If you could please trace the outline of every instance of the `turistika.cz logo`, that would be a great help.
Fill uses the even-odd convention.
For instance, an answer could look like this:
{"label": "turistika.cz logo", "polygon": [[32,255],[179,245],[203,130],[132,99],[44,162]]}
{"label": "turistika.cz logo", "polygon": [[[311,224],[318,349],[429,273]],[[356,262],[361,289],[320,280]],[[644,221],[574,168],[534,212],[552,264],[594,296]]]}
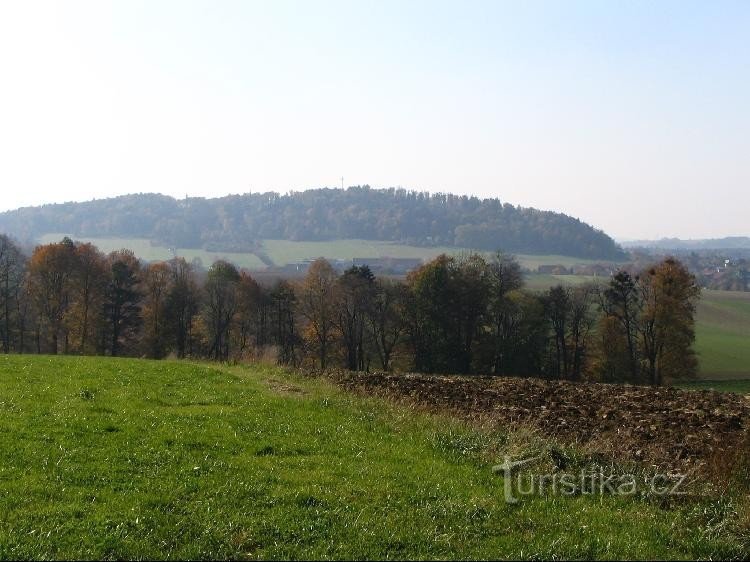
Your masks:
{"label": "turistika.cz logo", "polygon": [[505,456],[504,462],[493,467],[493,472],[504,477],[504,496],[507,503],[517,503],[521,497],[546,495],[559,496],[594,495],[612,495],[633,496],[638,495],[661,496],[676,496],[686,494],[685,487],[687,475],[678,473],[659,473],[647,476],[624,473],[607,473],[599,468],[589,468],[574,472],[555,472],[547,474],[530,474],[521,470],[539,461],[542,457],[535,457],[514,461]]}

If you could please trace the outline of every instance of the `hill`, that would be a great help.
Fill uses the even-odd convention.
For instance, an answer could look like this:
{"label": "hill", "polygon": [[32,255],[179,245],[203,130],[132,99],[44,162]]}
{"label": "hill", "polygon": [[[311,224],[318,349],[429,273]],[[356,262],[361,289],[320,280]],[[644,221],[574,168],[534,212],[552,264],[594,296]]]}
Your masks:
{"label": "hill", "polygon": [[507,428],[487,432],[445,416],[414,412],[413,408],[346,393],[323,380],[298,377],[272,367],[207,366],[170,361],[0,355],[0,383],[3,389],[0,422],[0,559],[270,559],[375,559],[520,558],[623,559],[745,558],[749,550],[738,530],[738,506],[726,500],[690,496],[677,503],[647,495],[529,495],[516,504],[505,503],[503,479],[490,469],[502,455],[539,454],[551,445],[536,434],[510,432]]}
{"label": "hill", "polygon": [[492,251],[497,249],[522,254],[563,255],[584,258],[615,260],[623,258],[623,252],[610,237],[578,219],[559,213],[514,206],[499,200],[444,194],[431,194],[400,189],[372,189],[365,186],[343,189],[318,189],[282,194],[270,192],[227,196],[213,199],[191,198],[180,200],[158,194],[137,194],[78,203],[66,203],[23,208],[0,213],[0,230],[24,240],[35,240],[44,234],[64,232],[77,237],[100,238],[104,237],[143,238],[163,246],[229,252],[258,252],[262,240],[326,241],[344,239],[376,240],[423,246],[457,246]]}
{"label": "hill", "polygon": [[750,237],[742,236],[729,237],[710,239],[691,239],[665,238],[657,240],[639,240],[625,241],[621,242],[623,247],[636,249],[636,248],[667,251],[727,250],[750,250]]}

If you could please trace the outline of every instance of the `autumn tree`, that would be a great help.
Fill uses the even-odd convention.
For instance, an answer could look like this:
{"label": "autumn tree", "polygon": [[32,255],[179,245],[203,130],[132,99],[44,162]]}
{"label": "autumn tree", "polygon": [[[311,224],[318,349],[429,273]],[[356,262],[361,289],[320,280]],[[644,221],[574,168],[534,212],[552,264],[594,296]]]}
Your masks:
{"label": "autumn tree", "polygon": [[166,354],[168,342],[168,334],[167,327],[168,323],[167,306],[172,280],[172,272],[169,264],[162,262],[156,262],[147,265],[142,273],[143,303],[142,309],[144,333],[144,347],[148,355],[153,358],[162,358]]}
{"label": "autumn tree", "polygon": [[627,381],[634,383],[640,382],[640,366],[641,352],[638,327],[642,307],[641,296],[637,282],[627,271],[621,270],[613,276],[607,286],[599,291],[599,302],[602,313],[599,322],[599,339],[602,359],[598,368],[599,373],[603,380],[610,382],[620,382]]}
{"label": "autumn tree", "polygon": [[697,301],[700,295],[700,289],[694,277],[681,262],[673,258],[669,258],[648,269],[639,276],[638,284],[643,305],[638,328],[643,348],[647,381],[653,385],[662,385],[665,379],[674,379],[694,376],[697,371],[697,360],[693,345],[695,338],[695,313]]}
{"label": "autumn tree", "polygon": [[54,354],[59,353],[59,338],[63,336],[65,344],[64,351],[67,351],[67,330],[64,324],[65,316],[69,306],[72,288],[72,277],[74,273],[75,253],[75,244],[68,237],[61,242],[38,246],[34,251],[29,263],[30,292],[39,314],[38,347],[41,348],[42,331],[46,331],[50,341],[50,351]]}
{"label": "autumn tree", "polygon": [[316,354],[320,368],[324,369],[328,366],[328,362],[335,335],[336,294],[337,290],[336,279],[337,275],[335,271],[327,260],[321,258],[314,261],[310,266],[304,280],[298,286],[297,308],[307,324],[307,335],[316,350]]}
{"label": "autumn tree", "polygon": [[96,329],[101,323],[100,318],[102,311],[107,281],[107,271],[106,258],[96,247],[89,243],[78,243],[75,247],[71,280],[71,300],[69,309],[66,315],[66,323],[71,331],[71,337],[78,352],[83,354],[95,351],[96,339]]}
{"label": "autumn tree", "polygon": [[700,291],[695,278],[682,263],[672,257],[648,268],[635,277],[623,271],[616,273],[600,296],[602,315],[599,328],[600,344],[598,372],[604,380],[661,385],[665,380],[693,376],[697,370],[697,361],[693,345],[695,337],[695,308]]}

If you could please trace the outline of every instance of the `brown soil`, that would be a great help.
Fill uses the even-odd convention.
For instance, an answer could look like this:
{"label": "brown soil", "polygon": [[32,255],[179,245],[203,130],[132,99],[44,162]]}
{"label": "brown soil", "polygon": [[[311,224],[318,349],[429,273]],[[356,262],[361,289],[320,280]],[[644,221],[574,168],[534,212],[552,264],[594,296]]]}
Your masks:
{"label": "brown soil", "polygon": [[668,387],[661,388],[593,383],[576,383],[526,378],[441,376],[372,373],[368,374],[337,371],[325,375],[339,385],[349,390],[407,400],[434,411],[448,412],[463,418],[495,426],[531,425],[547,435],[568,443],[573,442],[609,453],[621,460],[634,460],[673,469],[699,469],[714,464],[723,457],[736,455],[737,449],[748,442],[745,437],[750,426],[750,399],[736,394],[704,390],[689,391]]}

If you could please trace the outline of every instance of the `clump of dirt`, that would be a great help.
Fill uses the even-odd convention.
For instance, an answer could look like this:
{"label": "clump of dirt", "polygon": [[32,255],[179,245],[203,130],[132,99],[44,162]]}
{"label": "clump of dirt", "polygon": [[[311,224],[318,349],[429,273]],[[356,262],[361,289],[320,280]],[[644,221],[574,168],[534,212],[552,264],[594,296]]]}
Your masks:
{"label": "clump of dirt", "polygon": [[324,375],[349,390],[409,401],[435,411],[448,412],[463,418],[495,426],[532,425],[545,434],[565,442],[574,443],[605,451],[619,460],[632,460],[671,469],[700,470],[718,456],[733,455],[748,442],[746,437],[750,423],[750,400],[745,396],[706,390],[683,390],[670,387],[651,387],[594,383],[576,383],[538,379],[477,376],[442,376],[334,371]]}

